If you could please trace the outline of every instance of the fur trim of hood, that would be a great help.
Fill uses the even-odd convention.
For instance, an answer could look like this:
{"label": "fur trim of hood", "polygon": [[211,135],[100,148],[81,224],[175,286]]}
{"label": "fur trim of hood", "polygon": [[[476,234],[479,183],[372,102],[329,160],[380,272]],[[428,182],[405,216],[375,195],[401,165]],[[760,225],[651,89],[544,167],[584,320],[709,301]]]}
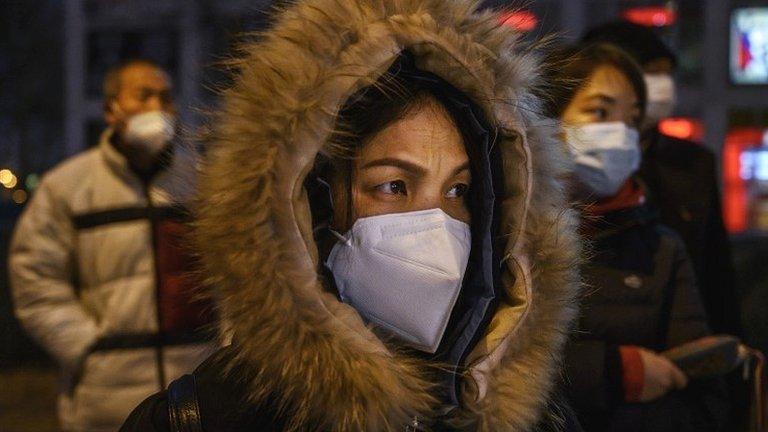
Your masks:
{"label": "fur trim of hood", "polygon": [[317,273],[318,253],[313,239],[310,211],[303,180],[327,142],[339,107],[357,90],[376,81],[404,48],[415,54],[418,67],[437,74],[473,99],[499,131],[506,189],[501,201],[503,233],[508,237],[502,275],[504,297],[484,336],[467,359],[468,372],[463,390],[464,407],[450,422],[458,428],[500,431],[528,431],[540,420],[558,373],[562,346],[575,314],[575,299],[580,287],[578,267],[580,253],[575,214],[568,207],[561,182],[567,166],[563,145],[556,140],[553,125],[536,114],[541,109],[532,89],[538,84],[538,54],[523,48],[518,35],[500,23],[495,12],[477,12],[478,1],[443,0],[305,0],[280,12],[273,27],[258,41],[244,47],[233,86],[224,92],[224,106],[213,120],[212,143],[201,175],[195,241],[206,275],[215,292],[222,316],[237,337],[233,365],[246,370],[251,401],[257,403],[271,397],[289,417],[292,430],[400,430],[415,417],[431,418],[436,407],[425,372],[428,365],[387,349],[363,322],[356,311],[325,290]]}

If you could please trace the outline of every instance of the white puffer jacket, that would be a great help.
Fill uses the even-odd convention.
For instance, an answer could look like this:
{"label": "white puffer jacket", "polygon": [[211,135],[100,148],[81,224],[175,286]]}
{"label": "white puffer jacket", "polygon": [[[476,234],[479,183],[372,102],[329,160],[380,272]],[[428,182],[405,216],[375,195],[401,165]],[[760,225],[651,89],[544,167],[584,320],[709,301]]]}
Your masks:
{"label": "white puffer jacket", "polygon": [[184,226],[179,219],[183,213],[180,209],[193,192],[195,160],[191,153],[176,145],[170,166],[145,183],[129,167],[127,161],[109,142],[111,132],[107,129],[98,146],[66,161],[48,173],[18,222],[10,250],[10,275],[16,313],[25,328],[61,365],[65,385],[59,398],[59,414],[63,429],[70,431],[115,431],[140,400],[164,387],[177,376],[190,371],[212,352],[213,345],[199,328],[212,320],[210,310],[192,299],[195,294],[187,273],[188,261],[180,244]]}

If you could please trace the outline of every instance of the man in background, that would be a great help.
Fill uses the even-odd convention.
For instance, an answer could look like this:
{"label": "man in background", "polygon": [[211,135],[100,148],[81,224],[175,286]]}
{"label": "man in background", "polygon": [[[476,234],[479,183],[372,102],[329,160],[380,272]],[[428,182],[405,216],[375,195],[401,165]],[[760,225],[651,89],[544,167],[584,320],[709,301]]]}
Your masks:
{"label": "man in background", "polygon": [[108,126],[95,147],[60,164],[46,175],[18,223],[11,246],[9,264],[16,313],[25,329],[54,357],[62,369],[63,384],[59,400],[59,418],[65,431],[117,431],[130,410],[147,396],[166,387],[173,378],[193,370],[200,361],[209,355],[213,347],[202,328],[213,321],[210,307],[196,300],[201,293],[189,274],[191,259],[184,247],[184,204],[190,199],[194,185],[195,154],[175,140],[177,126],[170,77],[156,64],[147,60],[131,60],[108,71],[104,83],[104,115]]}
{"label": "man in background", "polygon": [[643,69],[648,93],[647,111],[641,139],[644,150],[642,166],[639,173],[648,188],[648,197],[659,210],[662,223],[674,229],[681,235],[692,259],[711,329],[715,333],[741,335],[740,309],[729,241],[723,223],[715,155],[702,144],[663,135],[658,131],[658,121],[672,114],[676,100],[673,76],[677,57],[650,28],[626,22],[612,22],[589,30],[582,39],[586,42],[607,42],[618,46],[630,54]]}

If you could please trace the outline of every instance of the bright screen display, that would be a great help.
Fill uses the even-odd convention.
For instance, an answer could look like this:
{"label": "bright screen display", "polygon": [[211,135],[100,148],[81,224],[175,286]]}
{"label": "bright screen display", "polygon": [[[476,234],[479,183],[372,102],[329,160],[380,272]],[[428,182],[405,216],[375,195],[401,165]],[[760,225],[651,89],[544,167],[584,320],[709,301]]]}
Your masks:
{"label": "bright screen display", "polygon": [[739,8],[732,11],[731,22],[730,61],[731,80],[736,84],[768,84],[768,7],[759,7],[757,8]]}
{"label": "bright screen display", "polygon": [[768,149],[764,148],[758,148],[754,149],[750,149],[743,152],[740,159],[741,164],[740,177],[746,181],[760,181],[764,182],[768,181]]}

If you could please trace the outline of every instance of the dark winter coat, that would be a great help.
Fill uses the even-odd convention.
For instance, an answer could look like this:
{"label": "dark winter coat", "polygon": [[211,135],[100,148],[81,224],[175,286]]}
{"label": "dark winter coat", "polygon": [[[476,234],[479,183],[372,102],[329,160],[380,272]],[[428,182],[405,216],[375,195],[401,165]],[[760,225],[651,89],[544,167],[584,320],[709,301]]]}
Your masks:
{"label": "dark winter coat", "polygon": [[[200,181],[200,202],[194,239],[206,277],[217,298],[223,320],[235,336],[230,355],[208,375],[202,370],[196,387],[203,424],[229,418],[245,411],[253,416],[234,421],[234,425],[296,430],[371,431],[402,431],[416,419],[427,424],[437,421],[460,430],[497,431],[533,431],[542,423],[552,430],[565,415],[552,402],[563,346],[576,311],[581,245],[576,232],[577,215],[568,207],[563,182],[568,158],[551,122],[543,121],[533,87],[538,83],[538,54],[525,49],[514,30],[501,24],[497,12],[476,12],[479,2],[471,0],[305,0],[292,3],[258,41],[243,48],[244,57],[233,66],[237,73],[213,124],[213,134]],[[456,103],[486,120],[485,147],[468,147],[474,187],[482,190],[492,209],[472,214],[472,250],[467,274],[480,277],[474,288],[492,288],[465,299],[471,304],[459,329],[477,329],[460,337],[446,352],[460,346],[462,352],[448,368],[457,385],[447,388],[460,404],[446,404],[439,393],[433,361],[395,349],[374,335],[355,309],[341,301],[318,274],[320,260],[312,217],[319,215],[308,196],[308,176],[319,154],[329,154],[329,141],[339,110],[356,91],[371,84],[403,57],[411,58],[415,68],[443,79],[475,105]],[[151,431],[145,420],[161,419],[166,412],[161,395],[139,408],[128,420],[123,431]],[[236,371],[236,387],[222,382],[226,370]],[[483,165],[499,167],[492,175],[474,176]],[[217,405],[205,419],[207,405]],[[216,432],[228,427],[209,426]]]}
{"label": "dark winter coat", "polygon": [[639,175],[647,186],[649,201],[659,210],[661,222],[679,233],[691,258],[710,326],[714,333],[741,334],[740,307],[729,241],[724,227],[717,178],[716,160],[714,154],[700,144],[666,136],[655,131],[645,138],[648,145],[643,157],[643,162]]}
{"label": "dark winter coat", "polygon": [[696,286],[693,271],[681,240],[673,231],[659,224],[654,210],[647,205],[612,212],[598,218],[587,235],[594,240],[594,256],[582,271],[587,285],[582,303],[578,330],[566,350],[566,366],[571,398],[584,429],[591,432],[610,431],[684,432],[720,430],[727,414],[727,400],[721,381],[701,382],[691,381],[685,390],[672,392],[650,403],[625,404],[619,346],[626,345],[640,346],[658,352],[709,334],[706,318]]}

